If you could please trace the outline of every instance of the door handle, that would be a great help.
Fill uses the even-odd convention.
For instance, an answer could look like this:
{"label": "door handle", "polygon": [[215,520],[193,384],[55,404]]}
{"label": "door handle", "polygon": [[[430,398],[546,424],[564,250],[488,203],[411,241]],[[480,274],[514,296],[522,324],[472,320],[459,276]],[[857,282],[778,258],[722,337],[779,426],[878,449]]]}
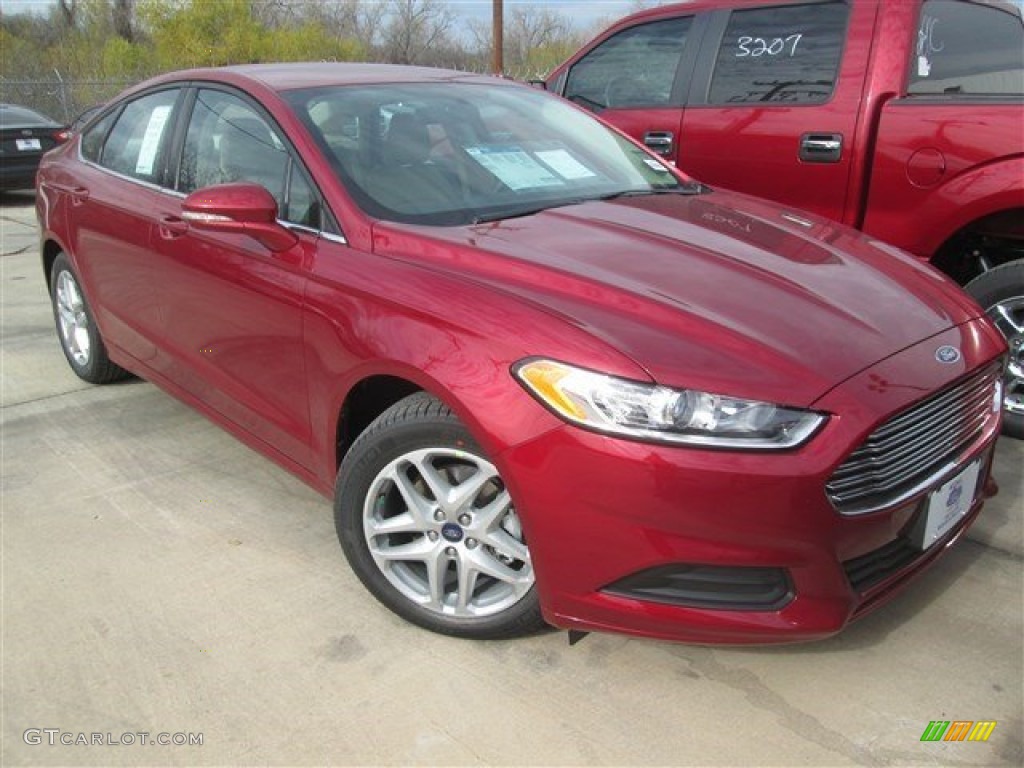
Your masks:
{"label": "door handle", "polygon": [[189,225],[187,221],[175,216],[164,216],[160,218],[159,231],[160,236],[164,239],[174,239],[183,235],[188,231]]}
{"label": "door handle", "polygon": [[658,155],[665,157],[671,157],[674,146],[674,134],[670,131],[649,131],[644,134],[643,139],[644,144]]}
{"label": "door handle", "polygon": [[71,186],[50,182],[52,183],[45,184],[61,193],[68,195],[73,205],[82,205],[89,197],[90,193],[87,187],[79,186]]}
{"label": "door handle", "polygon": [[843,134],[805,133],[800,137],[799,154],[799,159],[804,162],[825,163],[834,163],[839,162],[842,156]]}

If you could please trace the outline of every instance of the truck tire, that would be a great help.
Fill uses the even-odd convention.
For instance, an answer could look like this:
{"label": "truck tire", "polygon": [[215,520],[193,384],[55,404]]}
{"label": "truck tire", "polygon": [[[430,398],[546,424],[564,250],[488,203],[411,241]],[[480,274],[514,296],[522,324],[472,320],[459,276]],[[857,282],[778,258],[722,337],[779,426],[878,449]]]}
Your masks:
{"label": "truck tire", "polygon": [[965,289],[986,311],[1005,338],[1009,347],[1009,362],[1004,376],[1003,433],[1018,439],[1024,439],[1024,260],[1016,260],[987,271],[966,285]]}

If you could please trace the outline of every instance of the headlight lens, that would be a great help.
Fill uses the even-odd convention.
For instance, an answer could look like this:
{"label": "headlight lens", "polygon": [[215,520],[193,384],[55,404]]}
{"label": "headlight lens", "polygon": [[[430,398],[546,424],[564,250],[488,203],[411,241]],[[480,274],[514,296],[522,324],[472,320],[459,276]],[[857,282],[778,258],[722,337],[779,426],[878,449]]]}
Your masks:
{"label": "headlight lens", "polygon": [[567,421],[603,432],[641,439],[713,447],[761,450],[791,449],[806,442],[828,418],[820,413],[692,390],[679,390],[610,376],[546,359],[529,359],[513,367],[515,377],[546,406]]}

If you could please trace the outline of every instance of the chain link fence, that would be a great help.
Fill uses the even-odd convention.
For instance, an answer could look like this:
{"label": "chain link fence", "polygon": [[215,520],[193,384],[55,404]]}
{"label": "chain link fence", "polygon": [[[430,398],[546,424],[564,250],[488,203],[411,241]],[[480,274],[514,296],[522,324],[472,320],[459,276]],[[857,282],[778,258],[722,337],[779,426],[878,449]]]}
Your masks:
{"label": "chain link fence", "polygon": [[56,74],[46,79],[11,79],[0,76],[0,102],[17,104],[34,109],[58,121],[67,124],[88,107],[106,102],[137,81],[123,79],[66,80]]}
{"label": "chain link fence", "polygon": [[[107,102],[128,87],[145,78],[129,79],[65,79],[56,72],[48,78],[34,79],[14,79],[0,76],[0,102],[17,104],[31,108],[67,125],[86,108]],[[530,70],[525,67],[509,67],[506,72],[506,77],[524,81],[533,78],[542,78],[545,73]],[[482,65],[479,69],[471,68],[467,71],[487,72]],[[452,69],[466,69],[463,67],[451,66]]]}

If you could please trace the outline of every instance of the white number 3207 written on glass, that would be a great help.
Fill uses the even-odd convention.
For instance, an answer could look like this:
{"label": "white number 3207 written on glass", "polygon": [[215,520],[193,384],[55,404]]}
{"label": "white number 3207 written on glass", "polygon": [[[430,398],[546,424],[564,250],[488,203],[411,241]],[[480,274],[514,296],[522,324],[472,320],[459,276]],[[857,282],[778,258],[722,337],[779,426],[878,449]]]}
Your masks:
{"label": "white number 3207 written on glass", "polygon": [[758,37],[744,36],[738,37],[736,57],[787,56],[793,57],[803,34],[793,34],[784,38],[779,37],[768,40]]}

